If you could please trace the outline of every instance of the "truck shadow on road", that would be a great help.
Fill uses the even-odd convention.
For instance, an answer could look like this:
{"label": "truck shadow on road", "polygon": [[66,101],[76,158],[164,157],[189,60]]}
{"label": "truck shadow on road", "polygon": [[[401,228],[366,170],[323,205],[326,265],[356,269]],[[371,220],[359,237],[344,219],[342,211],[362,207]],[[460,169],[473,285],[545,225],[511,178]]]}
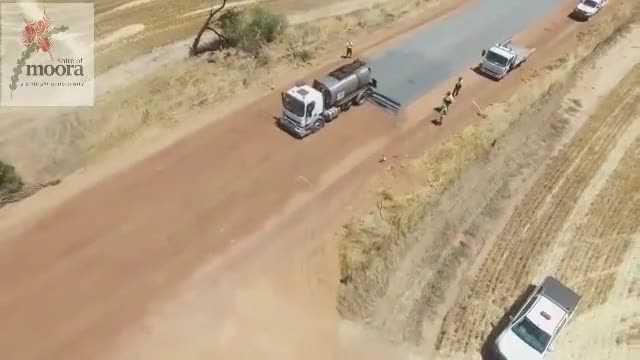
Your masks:
{"label": "truck shadow on road", "polygon": [[574,12],[572,12],[568,14],[567,17],[568,18],[574,21],[579,22],[585,22],[588,20],[585,18],[581,18],[577,16]]}
{"label": "truck shadow on road", "polygon": [[279,118],[278,116],[273,116],[272,118],[274,126],[278,129],[280,130],[280,134],[284,137],[288,137],[295,140],[300,141],[303,139],[299,136],[295,134],[280,123]]}
{"label": "truck shadow on road", "polygon": [[497,323],[492,323],[492,328],[481,348],[480,352],[482,360],[497,360],[493,346],[501,331],[509,324],[510,316],[514,316],[517,312],[524,304],[530,294],[535,290],[536,286],[533,284],[529,284],[525,291],[520,294],[503,316],[499,319]]}
{"label": "truck shadow on road", "polygon": [[479,64],[474,67],[471,67],[470,70],[471,70],[476,74],[484,78],[494,82],[498,82],[498,80],[486,74],[480,70],[481,65]]}

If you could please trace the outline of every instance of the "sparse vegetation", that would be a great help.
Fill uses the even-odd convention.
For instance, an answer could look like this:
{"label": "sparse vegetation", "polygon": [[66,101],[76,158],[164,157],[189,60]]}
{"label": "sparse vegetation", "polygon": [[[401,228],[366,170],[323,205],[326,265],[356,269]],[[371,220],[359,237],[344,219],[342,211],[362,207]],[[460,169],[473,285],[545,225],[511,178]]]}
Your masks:
{"label": "sparse vegetation", "polygon": [[281,14],[277,14],[266,8],[257,5],[249,8],[240,10],[233,8],[226,11],[220,16],[219,21],[222,32],[227,38],[230,45],[241,49],[251,54],[258,55],[265,45],[271,44],[285,32],[287,25],[287,21],[285,16]]}
{"label": "sparse vegetation", "polygon": [[13,166],[6,163],[0,161],[0,195],[7,194],[12,194],[17,192],[21,190],[24,184],[21,178],[18,174]]}
{"label": "sparse vegetation", "polygon": [[[257,5],[247,8],[225,8],[226,0],[217,7],[212,7],[207,18],[196,35],[190,50],[192,56],[209,50],[213,51],[231,47],[237,48],[257,57],[261,54],[265,46],[272,43],[283,34],[287,26],[287,18],[282,14],[278,14],[264,7]],[[207,30],[212,32],[218,37],[203,48],[200,44],[203,35]]]}

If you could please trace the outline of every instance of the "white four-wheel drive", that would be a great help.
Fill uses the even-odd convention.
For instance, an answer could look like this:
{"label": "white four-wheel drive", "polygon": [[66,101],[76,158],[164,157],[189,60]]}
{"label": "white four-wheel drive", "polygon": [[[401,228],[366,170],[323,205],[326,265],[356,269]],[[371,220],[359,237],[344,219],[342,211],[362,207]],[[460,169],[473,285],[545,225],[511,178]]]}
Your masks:
{"label": "white four-wheel drive", "polygon": [[544,359],[547,353],[553,351],[553,344],[574,313],[580,301],[581,297],[554,277],[548,276],[535,289],[515,315],[510,317],[509,323],[496,339],[494,346],[495,357],[500,360],[539,360]]}

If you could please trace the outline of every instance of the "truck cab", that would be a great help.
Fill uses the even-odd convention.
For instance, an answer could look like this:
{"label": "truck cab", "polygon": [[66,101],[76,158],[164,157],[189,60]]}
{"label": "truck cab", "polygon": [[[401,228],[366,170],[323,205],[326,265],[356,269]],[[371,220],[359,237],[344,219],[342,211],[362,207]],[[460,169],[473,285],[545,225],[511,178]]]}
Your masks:
{"label": "truck cab", "polygon": [[498,360],[543,360],[548,352],[553,351],[553,345],[559,334],[568,322],[578,305],[580,297],[553,277],[548,276],[528,298],[522,307],[515,315],[511,317],[508,325],[497,338],[494,345],[495,354]]}
{"label": "truck cab", "polygon": [[502,79],[513,70],[519,67],[526,62],[529,57],[535,50],[535,48],[531,49],[526,47],[516,45],[512,43],[511,38],[491,47],[490,49],[481,51],[483,59],[479,69],[486,74],[498,80]]}
{"label": "truck cab", "polygon": [[298,136],[303,137],[316,130],[324,124],[324,120],[322,117],[324,110],[324,100],[321,92],[308,85],[298,85],[291,88],[286,92],[282,94],[282,98],[283,110],[280,122],[290,130],[295,132]]}
{"label": "truck cab", "polygon": [[581,0],[578,4],[574,9],[572,13],[572,17],[579,20],[587,20],[593,16],[597,13],[607,4],[608,0]]}
{"label": "truck cab", "polygon": [[481,65],[483,72],[494,77],[494,78],[501,79],[506,76],[506,75],[513,66],[515,59],[515,54],[509,49],[505,47],[496,45],[487,50],[483,50],[483,60]]}

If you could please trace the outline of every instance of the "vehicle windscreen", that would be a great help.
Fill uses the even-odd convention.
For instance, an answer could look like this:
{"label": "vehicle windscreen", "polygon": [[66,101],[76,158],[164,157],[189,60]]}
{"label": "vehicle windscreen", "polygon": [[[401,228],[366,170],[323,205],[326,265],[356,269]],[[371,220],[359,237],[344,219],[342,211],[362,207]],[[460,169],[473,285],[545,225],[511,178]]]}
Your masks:
{"label": "vehicle windscreen", "polygon": [[499,65],[503,67],[507,65],[508,60],[507,58],[496,53],[491,51],[488,51],[486,55],[486,60],[492,63]]}
{"label": "vehicle windscreen", "polygon": [[305,105],[301,100],[297,99],[292,96],[288,94],[286,94],[284,98],[283,103],[284,108],[296,115],[302,117],[305,115]]}
{"label": "vehicle windscreen", "polygon": [[528,318],[524,318],[513,327],[513,332],[522,340],[537,351],[541,353],[544,351],[551,337],[532,322]]}
{"label": "vehicle windscreen", "polygon": [[598,3],[597,1],[593,0],[587,0],[583,2],[583,4],[589,7],[593,8],[597,7]]}

